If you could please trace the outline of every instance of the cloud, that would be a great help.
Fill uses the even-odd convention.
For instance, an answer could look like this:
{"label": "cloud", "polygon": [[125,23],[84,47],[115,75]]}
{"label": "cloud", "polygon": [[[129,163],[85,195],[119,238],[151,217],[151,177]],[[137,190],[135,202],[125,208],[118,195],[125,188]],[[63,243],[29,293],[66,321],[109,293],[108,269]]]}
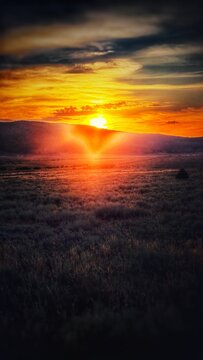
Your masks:
{"label": "cloud", "polygon": [[123,77],[121,76],[117,79],[129,84],[137,86],[154,86],[154,88],[158,86],[162,87],[183,86],[187,87],[197,85],[201,86],[203,82],[203,67],[201,62],[203,54],[203,46],[197,45],[187,45],[158,45],[146,47],[145,49],[135,51],[130,54],[129,57],[140,65],[140,69],[129,77]]}
{"label": "cloud", "polygon": [[85,18],[78,23],[62,23],[47,25],[27,26],[20,27],[6,31],[1,40],[1,53],[6,54],[12,54],[20,56],[27,53],[36,51],[48,49],[68,47],[75,47],[96,42],[105,41],[119,38],[138,37],[155,33],[160,32],[160,21],[159,17],[153,16],[140,17],[138,16],[131,16],[123,14],[96,12],[98,13],[88,13]]}
{"label": "cloud", "polygon": [[93,72],[93,68],[91,66],[79,64],[77,64],[69,68],[66,72],[66,73],[73,74],[88,74]]}
{"label": "cloud", "polygon": [[171,125],[179,124],[179,122],[174,120],[170,121],[167,121],[166,124]]}
{"label": "cloud", "polygon": [[199,45],[180,44],[178,45],[169,45],[163,44],[165,45],[159,45],[151,46],[145,49],[139,50],[135,53],[135,57],[137,61],[142,61],[140,62],[144,65],[149,65],[147,64],[154,65],[172,63],[179,63],[183,64],[186,62],[186,58],[194,54],[202,54],[203,52],[203,46]]}
{"label": "cloud", "polygon": [[152,86],[150,85],[159,86],[157,85],[164,86],[175,86],[173,85],[182,86],[194,86],[195,84],[200,85],[203,83],[203,73],[199,72],[192,72],[178,73],[176,68],[176,72],[173,72],[173,68],[169,68],[171,69],[167,73],[167,69],[163,68],[159,69],[156,68],[157,72],[152,70],[154,69],[150,66],[151,71],[146,71],[146,68],[143,68],[143,70],[135,74],[129,78],[120,78],[119,80],[123,81],[136,86]]}
{"label": "cloud", "polygon": [[[70,118],[81,123],[91,114],[104,111],[105,115],[109,117],[108,121],[119,128],[125,127],[125,123],[134,119],[145,124],[155,119],[162,124],[171,121],[168,125],[169,131],[175,131],[178,126],[170,126],[181,117],[180,124],[185,116],[197,126],[202,122],[201,110],[195,111],[195,107],[203,105],[203,53],[202,38],[203,34],[202,5],[198,8],[196,0],[183,3],[172,0],[167,4],[160,0],[153,2],[149,0],[115,1],[103,0],[70,2],[63,0],[57,2],[53,0],[18,1],[6,0],[3,6],[0,19],[4,29],[1,36],[0,61],[1,93],[5,101],[1,106],[2,117],[45,119],[54,115],[57,122],[64,117],[70,123]],[[181,110],[191,106],[190,111],[186,114]],[[166,114],[173,111],[170,116]]]}
{"label": "cloud", "polygon": [[121,102],[110,103],[95,105],[91,106],[89,105],[85,105],[80,107],[72,106],[67,107],[54,111],[54,117],[58,118],[59,117],[79,116],[84,115],[90,115],[103,110],[113,110],[120,109],[126,106],[126,102],[124,101],[119,101]]}
{"label": "cloud", "polygon": [[122,13],[127,11],[139,13],[137,14],[172,12],[177,16],[181,14],[185,16],[179,17],[180,24],[184,19],[184,17],[191,17],[190,21],[194,21],[192,15],[197,11],[197,19],[201,17],[202,2],[198,0],[188,1],[184,1],[170,0],[170,2],[165,3],[161,0],[157,0],[153,2],[150,0],[125,0],[125,2],[122,0],[86,0],[85,2],[82,0],[77,0],[77,2],[70,2],[66,0],[61,0],[57,1],[51,0],[37,0],[33,1],[13,0],[2,0],[4,16],[4,22],[11,26],[12,24],[16,26],[19,24],[24,23],[32,24],[42,22],[52,22],[72,19],[72,21],[76,21],[90,11],[106,11],[110,10],[111,11],[116,10]]}

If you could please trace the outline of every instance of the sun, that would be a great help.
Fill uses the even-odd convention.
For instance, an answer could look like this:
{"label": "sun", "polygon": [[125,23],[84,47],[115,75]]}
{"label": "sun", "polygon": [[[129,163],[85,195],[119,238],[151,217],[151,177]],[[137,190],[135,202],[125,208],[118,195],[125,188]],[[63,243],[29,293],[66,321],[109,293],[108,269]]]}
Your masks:
{"label": "sun", "polygon": [[101,115],[98,115],[97,117],[90,119],[90,125],[98,128],[105,128],[103,129],[107,128],[107,122],[105,118]]}

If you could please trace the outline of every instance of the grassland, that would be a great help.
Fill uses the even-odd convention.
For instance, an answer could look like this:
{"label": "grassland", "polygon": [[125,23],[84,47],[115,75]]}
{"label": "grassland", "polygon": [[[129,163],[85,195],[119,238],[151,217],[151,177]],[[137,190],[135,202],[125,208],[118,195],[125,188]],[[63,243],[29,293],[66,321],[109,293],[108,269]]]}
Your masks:
{"label": "grassland", "polygon": [[[141,359],[145,358],[178,359],[201,359],[203,255],[202,249],[203,171],[202,155],[155,156],[125,157],[92,160],[84,159],[0,158],[0,322],[1,354],[3,359],[51,359]],[[186,168],[190,176],[188,180],[176,180],[175,175],[180,166]]]}

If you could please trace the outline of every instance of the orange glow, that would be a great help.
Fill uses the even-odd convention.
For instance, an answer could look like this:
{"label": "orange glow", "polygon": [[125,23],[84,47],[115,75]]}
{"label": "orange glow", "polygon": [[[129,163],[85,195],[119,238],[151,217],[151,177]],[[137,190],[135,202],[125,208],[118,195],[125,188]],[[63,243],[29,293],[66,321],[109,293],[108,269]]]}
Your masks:
{"label": "orange glow", "polygon": [[[189,107],[183,102],[189,99],[196,99],[203,90],[203,84],[179,85],[141,85],[134,83],[123,82],[121,78],[128,78],[140,68],[133,60],[121,59],[112,62],[103,63],[97,62],[91,65],[88,74],[85,67],[77,69],[80,73],[75,72],[71,67],[67,70],[67,66],[49,66],[27,67],[2,71],[0,95],[2,99],[0,111],[0,120],[32,120],[85,125],[89,125],[99,128],[107,128],[111,130],[140,133],[155,133],[185,136],[203,136],[203,124],[202,120],[203,112],[203,107]],[[100,114],[105,113],[105,118]]]}
{"label": "orange glow", "polygon": [[124,134],[116,132],[115,131],[107,130],[92,126],[76,126],[78,127],[73,127],[72,136],[73,140],[78,143],[84,148],[85,152],[89,154],[92,157],[98,156],[103,153],[107,149],[111,147],[115,142],[118,143]]}
{"label": "orange glow", "polygon": [[[11,25],[15,11],[11,9],[11,24],[9,20],[0,38],[1,67],[0,72],[1,85],[0,90],[1,105],[0,110],[0,121],[28,120],[85,125],[90,125],[95,128],[137,133],[154,133],[192,137],[203,136],[203,91],[202,72],[199,60],[203,51],[202,43],[189,41],[172,42],[170,31],[167,35],[168,26],[164,26],[165,22],[172,21],[173,16],[163,12],[154,13],[137,11],[135,5],[127,11],[127,3],[117,7],[98,7],[76,4],[76,13],[71,11],[64,17],[66,5],[61,6],[64,14],[61,19],[58,11],[60,7],[58,2],[55,21],[42,21],[47,12],[45,10],[40,21],[28,21],[22,16]],[[53,5],[48,16],[54,16]],[[155,36],[154,41],[149,40],[153,34]],[[76,17],[77,10],[81,16]],[[139,46],[134,45],[137,40]]]}

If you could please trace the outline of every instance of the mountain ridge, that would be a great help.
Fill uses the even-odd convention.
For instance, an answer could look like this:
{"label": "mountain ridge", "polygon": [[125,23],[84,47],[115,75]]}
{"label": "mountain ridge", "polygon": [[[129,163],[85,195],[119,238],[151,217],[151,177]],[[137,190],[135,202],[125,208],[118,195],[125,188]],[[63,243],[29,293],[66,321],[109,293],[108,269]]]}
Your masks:
{"label": "mountain ridge", "polygon": [[62,123],[54,123],[38,121],[18,120],[20,121],[0,121],[0,155],[33,154],[76,153],[80,154],[86,151],[95,152],[123,154],[129,154],[172,153],[192,153],[203,152],[203,137],[186,137],[161,134],[131,133],[98,128],[86,125],[74,125]]}

